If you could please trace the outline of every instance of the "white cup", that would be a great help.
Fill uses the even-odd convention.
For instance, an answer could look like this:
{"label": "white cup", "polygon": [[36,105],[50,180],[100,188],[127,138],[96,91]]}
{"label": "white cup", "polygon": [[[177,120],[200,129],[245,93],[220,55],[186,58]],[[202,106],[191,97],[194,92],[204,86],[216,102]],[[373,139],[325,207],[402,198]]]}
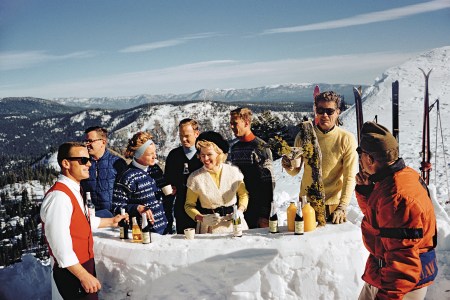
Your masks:
{"label": "white cup", "polygon": [[190,240],[194,239],[195,235],[195,228],[188,228],[184,229],[185,238],[188,240]]}
{"label": "white cup", "polygon": [[167,195],[171,195],[173,191],[172,187],[171,185],[167,185],[163,187],[162,188],[163,193],[167,196]]}

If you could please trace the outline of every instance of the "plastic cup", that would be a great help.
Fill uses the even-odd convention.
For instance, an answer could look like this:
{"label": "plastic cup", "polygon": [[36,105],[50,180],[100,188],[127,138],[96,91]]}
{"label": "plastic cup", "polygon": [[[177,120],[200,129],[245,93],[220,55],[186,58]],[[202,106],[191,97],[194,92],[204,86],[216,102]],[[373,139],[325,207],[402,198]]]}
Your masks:
{"label": "plastic cup", "polygon": [[185,237],[187,240],[191,240],[194,239],[195,235],[195,228],[186,228],[184,231]]}
{"label": "plastic cup", "polygon": [[167,185],[163,187],[162,186],[162,190],[164,194],[164,195],[168,196],[166,195],[171,195],[173,191],[172,187],[171,185]]}

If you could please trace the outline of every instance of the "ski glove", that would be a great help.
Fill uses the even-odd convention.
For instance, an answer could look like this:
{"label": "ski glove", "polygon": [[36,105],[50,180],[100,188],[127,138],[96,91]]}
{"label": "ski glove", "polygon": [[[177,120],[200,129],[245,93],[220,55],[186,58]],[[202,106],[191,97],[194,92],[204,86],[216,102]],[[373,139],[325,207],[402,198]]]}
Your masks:
{"label": "ski glove", "polygon": [[217,213],[213,214],[208,214],[203,216],[203,220],[202,223],[207,226],[214,226],[218,224],[221,220],[221,218],[219,214]]}
{"label": "ski glove", "polygon": [[343,204],[340,204],[332,214],[332,223],[336,224],[340,224],[341,223],[346,222],[346,208],[347,206]]}

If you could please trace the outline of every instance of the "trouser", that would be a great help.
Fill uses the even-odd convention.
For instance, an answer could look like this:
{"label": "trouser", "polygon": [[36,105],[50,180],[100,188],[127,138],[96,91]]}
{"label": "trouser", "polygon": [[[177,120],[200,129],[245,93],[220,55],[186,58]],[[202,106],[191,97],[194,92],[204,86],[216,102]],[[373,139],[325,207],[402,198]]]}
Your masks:
{"label": "trouser", "polygon": [[[365,283],[358,298],[358,300],[371,300],[375,299],[376,295],[377,294],[379,289],[367,283]],[[422,300],[425,298],[428,286],[422,288],[414,290],[404,295],[403,300]]]}
{"label": "trouser", "polygon": [[[86,293],[80,282],[78,278],[71,273],[67,268],[59,268],[56,263],[53,268],[53,276],[54,280],[59,292],[63,299],[74,299],[97,300],[98,298],[98,293]],[[94,259],[93,258],[82,264],[81,264],[91,275],[96,276],[95,265]]]}
{"label": "trouser", "polygon": [[173,214],[174,202],[174,196],[170,195],[171,196],[164,196],[163,199],[163,206],[166,217],[168,223],[166,228],[163,234],[173,234],[173,224],[174,218]]}
{"label": "trouser", "polygon": [[180,203],[176,201],[180,201],[176,198],[174,208],[174,213],[176,226],[177,234],[184,234],[184,229],[189,228],[196,228],[196,221],[195,221],[190,217],[187,214],[184,208],[184,202]]}

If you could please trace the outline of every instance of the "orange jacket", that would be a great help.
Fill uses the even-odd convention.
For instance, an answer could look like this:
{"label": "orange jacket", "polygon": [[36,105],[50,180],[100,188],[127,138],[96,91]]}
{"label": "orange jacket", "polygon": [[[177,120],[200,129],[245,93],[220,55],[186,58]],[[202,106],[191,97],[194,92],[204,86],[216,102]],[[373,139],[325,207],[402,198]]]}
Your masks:
{"label": "orange jacket", "polygon": [[376,299],[402,299],[403,295],[415,289],[431,285],[437,273],[437,267],[434,249],[436,245],[436,220],[433,205],[428,193],[428,189],[417,172],[405,165],[401,158],[396,163],[370,177],[374,186],[356,186],[356,195],[359,205],[364,215],[361,225],[364,245],[370,253],[362,279],[379,289]]}
{"label": "orange jacket", "polygon": [[[58,182],[57,181],[47,193],[57,190],[63,192],[70,197],[73,208],[73,212],[71,218],[70,229],[70,233],[72,240],[72,246],[75,253],[78,259],[80,264],[82,264],[91,259],[94,258],[93,245],[93,240],[91,228],[86,216],[81,209],[75,196],[71,191],[65,184]],[[52,251],[49,244],[49,252],[53,257]],[[57,264],[56,258],[55,260],[56,264]]]}

